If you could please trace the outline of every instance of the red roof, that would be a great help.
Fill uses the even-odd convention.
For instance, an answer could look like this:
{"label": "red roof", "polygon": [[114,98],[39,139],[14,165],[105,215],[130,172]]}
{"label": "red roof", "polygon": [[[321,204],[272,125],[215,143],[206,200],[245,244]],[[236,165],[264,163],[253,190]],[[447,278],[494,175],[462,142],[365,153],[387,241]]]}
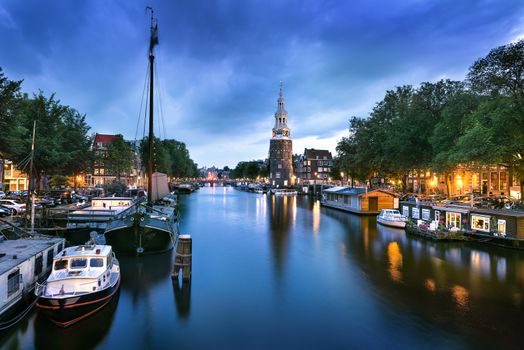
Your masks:
{"label": "red roof", "polygon": [[106,144],[110,143],[115,137],[117,135],[102,134],[98,134],[98,132],[95,136],[94,144],[95,142],[95,144],[99,143]]}

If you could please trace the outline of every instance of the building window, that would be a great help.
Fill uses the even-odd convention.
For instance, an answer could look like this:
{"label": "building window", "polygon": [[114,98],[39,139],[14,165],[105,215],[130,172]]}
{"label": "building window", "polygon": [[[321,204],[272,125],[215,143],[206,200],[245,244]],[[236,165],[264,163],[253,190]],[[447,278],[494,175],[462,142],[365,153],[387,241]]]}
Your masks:
{"label": "building window", "polygon": [[43,269],[43,255],[41,255],[35,258],[34,269],[34,274],[35,276],[39,276],[42,273]]}
{"label": "building window", "polygon": [[459,213],[450,212],[446,212],[446,226],[449,227],[453,227],[460,228],[461,226],[461,214]]}
{"label": "building window", "polygon": [[19,289],[20,284],[21,280],[21,276],[19,270],[17,270],[8,275],[8,297],[17,292]]}
{"label": "building window", "polygon": [[471,229],[485,232],[489,232],[490,230],[490,218],[485,216],[473,215],[471,217]]}
{"label": "building window", "polygon": [[318,170],[319,173],[323,172],[323,168],[319,167]]}
{"label": "building window", "polygon": [[403,216],[405,216],[407,219],[409,216],[409,207],[407,206],[403,206],[402,208]]}
{"label": "building window", "polygon": [[507,173],[505,172],[500,172],[500,176],[499,174],[500,180],[500,190],[507,190]]}
{"label": "building window", "polygon": [[493,190],[497,190],[499,189],[498,184],[498,172],[491,172],[491,178],[490,189]]}
{"label": "building window", "polygon": [[497,224],[497,230],[498,234],[502,236],[506,236],[506,220],[498,219]]}
{"label": "building window", "polygon": [[422,209],[422,220],[426,221],[430,221],[430,210],[428,209]]}
{"label": "building window", "polygon": [[276,172],[275,174],[275,178],[279,179],[281,176],[280,172]]}
{"label": "building window", "polygon": [[415,207],[413,207],[412,210],[412,218],[414,219],[418,219],[420,218],[419,213],[419,209]]}
{"label": "building window", "polygon": [[282,167],[282,164],[279,163],[277,167],[279,169],[283,168]]}

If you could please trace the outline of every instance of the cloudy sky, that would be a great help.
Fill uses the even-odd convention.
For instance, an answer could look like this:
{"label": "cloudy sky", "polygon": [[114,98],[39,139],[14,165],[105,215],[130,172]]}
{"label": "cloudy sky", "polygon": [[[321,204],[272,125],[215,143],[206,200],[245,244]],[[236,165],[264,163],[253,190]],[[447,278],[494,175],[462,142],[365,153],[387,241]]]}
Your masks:
{"label": "cloudy sky", "polygon": [[348,119],[353,115],[365,117],[387,91],[399,85],[435,81],[441,78],[463,79],[470,65],[493,48],[524,37],[524,0],[345,0],[333,1],[311,0],[186,0],[144,1],[78,0],[74,1],[2,0],[0,4],[0,65],[9,79],[24,79],[23,91],[32,94],[40,89],[47,95],[54,93],[61,101],[85,114],[93,132],[124,134],[127,139],[142,138],[143,132],[140,109],[147,67],[149,18],[144,6],[153,5],[158,20],[160,45],[156,47],[158,87],[162,118],[157,121],[156,135],[185,142],[193,159],[201,166],[235,166],[238,161],[266,158],[274,119],[279,82],[283,81],[294,152],[302,154],[304,147],[335,150],[336,142],[347,133]]}

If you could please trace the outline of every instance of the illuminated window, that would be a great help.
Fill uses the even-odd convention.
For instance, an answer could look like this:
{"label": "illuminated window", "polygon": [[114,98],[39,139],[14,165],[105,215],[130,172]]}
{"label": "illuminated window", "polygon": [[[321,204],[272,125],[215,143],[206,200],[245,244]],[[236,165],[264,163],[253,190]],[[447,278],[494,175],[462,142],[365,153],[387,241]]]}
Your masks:
{"label": "illuminated window", "polygon": [[505,236],[506,234],[506,220],[499,219],[497,222],[497,231],[499,235]]}
{"label": "illuminated window", "polygon": [[403,216],[407,217],[405,218],[409,217],[409,207],[407,206],[403,206],[402,208],[403,214]]}
{"label": "illuminated window", "polygon": [[430,210],[428,209],[422,209],[422,220],[429,221],[430,219]]}
{"label": "illuminated window", "polygon": [[490,218],[485,216],[473,215],[471,217],[471,228],[475,230],[486,232],[490,232]]}
{"label": "illuminated window", "polygon": [[450,212],[446,212],[446,226],[451,227],[461,228],[461,214],[459,213]]}
{"label": "illuminated window", "polygon": [[418,219],[420,218],[419,213],[419,209],[415,207],[413,207],[412,210],[412,218],[414,219]]}

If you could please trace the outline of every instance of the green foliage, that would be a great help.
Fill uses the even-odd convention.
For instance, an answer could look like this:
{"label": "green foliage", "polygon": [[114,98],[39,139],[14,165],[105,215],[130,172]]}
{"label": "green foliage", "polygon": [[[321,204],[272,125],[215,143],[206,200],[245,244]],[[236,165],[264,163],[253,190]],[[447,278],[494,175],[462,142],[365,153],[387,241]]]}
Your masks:
{"label": "green foliage", "polygon": [[[501,163],[509,164],[523,179],[524,129],[523,112],[522,75],[524,71],[524,43],[520,45],[510,45],[507,49],[498,48],[485,59],[477,61],[472,67],[468,76],[469,90],[463,82],[444,80],[433,83],[426,82],[415,88],[404,86],[387,92],[383,100],[376,104],[368,119],[350,118],[349,136],[344,137],[337,145],[337,167],[351,177],[362,181],[369,180],[374,176],[405,179],[410,170],[423,171],[430,169],[446,174],[459,164],[478,164]],[[522,72],[508,67],[512,64],[522,67]],[[508,54],[505,50],[522,50]],[[504,78],[504,71],[509,75]]]}
{"label": "green foliage", "polygon": [[19,107],[19,102],[21,98],[20,89],[22,81],[11,81],[6,78],[0,66],[0,148],[0,157],[4,157],[9,158],[11,154],[18,152],[21,146],[19,140],[18,134],[20,133],[20,129],[18,126],[18,116],[17,111]]}
{"label": "green foliage", "polygon": [[18,140],[18,146],[12,149],[8,156],[15,162],[23,162],[31,152],[31,148],[33,124],[36,120],[36,128],[34,162],[34,170],[37,178],[44,174],[57,175],[73,175],[87,168],[89,158],[85,156],[89,153],[90,139],[87,133],[90,128],[85,121],[85,116],[81,115],[75,110],[68,106],[61,105],[59,100],[55,99],[54,94],[47,98],[40,92],[31,99],[25,97],[19,101],[17,112],[17,123],[15,134]]}
{"label": "green foliage", "polygon": [[235,179],[246,178],[251,179],[255,179],[258,177],[267,177],[269,173],[268,167],[266,164],[255,161],[243,161],[238,163],[236,167],[232,170],[230,174],[230,178]]}
{"label": "green foliage", "polygon": [[49,179],[48,184],[52,189],[62,189],[68,187],[71,185],[66,176],[60,175],[54,175]]}
{"label": "green foliage", "polygon": [[113,174],[119,179],[122,174],[128,172],[131,168],[133,164],[134,155],[131,146],[126,142],[121,134],[117,134],[109,144],[107,147],[107,160],[108,170]]}
{"label": "green foliage", "polygon": [[[154,138],[153,141],[153,171],[157,171],[165,173],[169,176],[180,178],[193,177],[198,177],[198,169],[197,165],[190,157],[189,151],[187,149],[185,143],[173,139],[161,140]],[[148,163],[148,139],[144,138],[140,144],[140,154],[143,166],[147,169]]]}
{"label": "green foliage", "polygon": [[104,189],[106,193],[111,194],[115,194],[115,196],[123,196],[124,192],[125,192],[127,187],[126,184],[118,180],[115,180],[110,183],[104,185]]}

